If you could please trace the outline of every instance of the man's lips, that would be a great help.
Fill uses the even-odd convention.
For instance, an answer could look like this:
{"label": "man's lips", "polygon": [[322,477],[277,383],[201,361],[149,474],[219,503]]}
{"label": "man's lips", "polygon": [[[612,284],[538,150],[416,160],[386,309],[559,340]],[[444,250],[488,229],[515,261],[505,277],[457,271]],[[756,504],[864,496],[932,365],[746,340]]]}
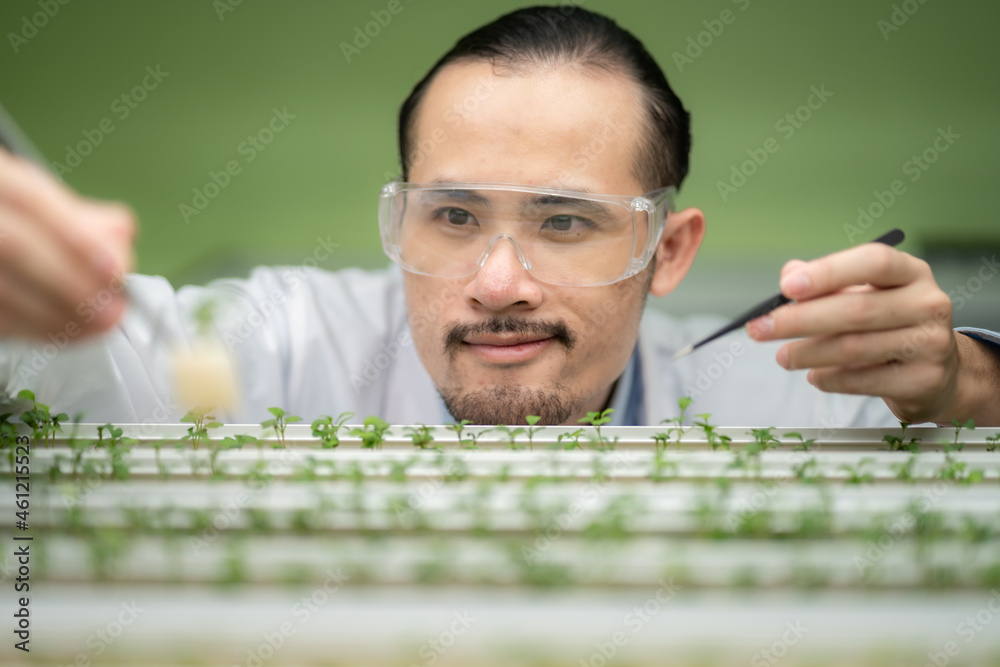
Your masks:
{"label": "man's lips", "polygon": [[482,360],[491,363],[517,363],[527,361],[542,353],[553,341],[553,337],[540,337],[536,335],[524,336],[515,336],[491,335],[483,334],[470,336],[463,341],[465,347]]}

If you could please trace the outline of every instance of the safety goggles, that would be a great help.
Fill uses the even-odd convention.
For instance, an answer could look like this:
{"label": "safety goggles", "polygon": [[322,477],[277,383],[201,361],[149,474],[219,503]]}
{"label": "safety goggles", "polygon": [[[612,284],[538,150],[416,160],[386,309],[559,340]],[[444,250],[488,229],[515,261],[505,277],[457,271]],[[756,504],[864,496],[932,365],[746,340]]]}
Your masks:
{"label": "safety goggles", "polygon": [[641,196],[591,194],[545,187],[504,184],[466,183],[426,184],[392,182],[382,188],[379,204],[380,235],[385,253],[405,270],[418,274],[446,278],[462,278],[476,273],[505,241],[510,243],[523,268],[539,281],[562,286],[595,286],[611,284],[643,272],[652,258],[665,223],[675,189],[669,186]]}

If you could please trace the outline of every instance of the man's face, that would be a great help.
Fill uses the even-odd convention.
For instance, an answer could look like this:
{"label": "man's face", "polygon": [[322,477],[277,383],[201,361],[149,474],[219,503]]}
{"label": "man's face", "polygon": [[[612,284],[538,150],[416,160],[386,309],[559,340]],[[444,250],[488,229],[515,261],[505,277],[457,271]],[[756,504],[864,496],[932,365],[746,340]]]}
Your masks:
{"label": "man's face", "polygon": [[[648,271],[608,286],[556,287],[535,279],[520,263],[512,245],[501,238],[478,273],[456,280],[404,273],[409,322],[417,352],[454,417],[478,423],[523,423],[527,414],[541,415],[544,423],[574,423],[587,412],[603,408],[634,347],[648,283]],[[408,180],[418,183],[451,182],[512,183],[609,194],[638,195],[645,191],[632,173],[642,125],[639,87],[623,76],[589,68],[557,66],[498,76],[487,62],[451,64],[434,78],[419,108],[413,141],[415,149]]]}

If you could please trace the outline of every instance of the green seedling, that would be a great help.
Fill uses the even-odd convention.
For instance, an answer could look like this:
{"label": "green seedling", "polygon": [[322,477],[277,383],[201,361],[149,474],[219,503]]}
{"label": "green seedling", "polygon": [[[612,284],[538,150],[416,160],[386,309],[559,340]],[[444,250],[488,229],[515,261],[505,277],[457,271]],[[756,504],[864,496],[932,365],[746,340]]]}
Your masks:
{"label": "green seedling", "polygon": [[949,448],[956,451],[961,451],[964,447],[964,443],[959,443],[958,439],[960,433],[963,428],[971,430],[975,429],[975,421],[970,419],[964,423],[952,418],[951,422],[955,428],[955,437],[953,442]]}
{"label": "green seedling", "polygon": [[[110,475],[120,480],[128,479],[129,475],[129,470],[123,456],[129,452],[131,447],[138,440],[123,437],[123,430],[109,423],[98,427],[99,440],[97,446],[106,448],[109,456],[110,470]],[[104,441],[105,430],[108,435],[108,441]]]}
{"label": "green seedling", "polygon": [[774,436],[773,431],[774,427],[768,427],[770,428],[752,429],[748,432],[754,439],[754,443],[750,443],[755,446],[757,452],[764,451],[773,448],[773,446],[780,444],[780,441]]}
{"label": "green seedling", "polygon": [[185,414],[180,421],[183,423],[189,423],[193,425],[187,429],[187,435],[181,439],[191,441],[194,449],[198,449],[200,444],[208,444],[210,439],[209,430],[221,427],[223,424],[215,420],[214,416],[209,414],[213,408],[207,407],[196,407]]}
{"label": "green seedling", "polygon": [[34,394],[31,390],[25,389],[17,393],[18,398],[32,402],[32,408],[22,413],[20,419],[32,429],[32,436],[35,441],[47,444],[54,444],[55,434],[62,431],[60,422],[70,419],[66,413],[59,413],[55,415],[51,415],[49,406],[37,402]]}
{"label": "green seedling", "polygon": [[656,452],[665,451],[670,441],[670,433],[666,432],[660,432],[653,435],[652,438],[654,440]]}
{"label": "green seedling", "polygon": [[495,430],[491,428],[481,430],[477,433],[469,431],[468,440],[460,440],[464,448],[469,449],[478,449],[478,439],[483,435],[493,430]]}
{"label": "green seedling", "polygon": [[350,435],[358,437],[362,440],[362,448],[376,448],[381,449],[384,438],[389,428],[389,424],[376,416],[370,416],[364,419],[362,428],[355,428],[350,431]]}
{"label": "green seedling", "polygon": [[846,472],[848,477],[845,483],[850,484],[855,484],[870,483],[874,481],[874,477],[871,473],[864,470],[866,466],[874,462],[874,459],[870,457],[863,457],[856,465],[846,464],[839,465],[838,469]]}
{"label": "green seedling", "polygon": [[984,478],[984,471],[980,469],[976,469],[966,472],[967,464],[964,462],[956,460],[949,451],[945,456],[945,465],[939,473],[939,478],[945,481],[950,481],[962,484],[971,484],[981,482]]}
{"label": "green seedling", "polygon": [[581,428],[571,432],[559,434],[557,437],[557,442],[563,444],[566,450],[577,448],[582,450],[583,448],[580,443],[580,439],[585,433],[584,429]]}
{"label": "green seedling", "polygon": [[17,433],[17,426],[9,421],[14,413],[4,413],[0,415],[0,451],[5,450],[9,450],[7,457],[12,475],[14,471],[14,446]]}
{"label": "green seedling", "polygon": [[707,441],[713,450],[723,449],[730,450],[731,437],[724,435],[717,434],[717,427],[709,423],[711,413],[703,413],[695,416],[701,420],[695,422],[695,425],[701,428],[705,435]]}
{"label": "green seedling", "polygon": [[264,430],[270,428],[274,430],[278,443],[278,447],[285,448],[285,430],[288,424],[294,423],[302,421],[302,418],[294,415],[288,415],[282,408],[276,407],[269,407],[268,411],[273,415],[272,419],[265,420],[261,422],[261,426]]}
{"label": "green seedling", "polygon": [[681,440],[684,431],[683,424],[686,418],[686,411],[694,401],[689,397],[682,397],[678,399],[678,406],[680,410],[680,414],[676,417],[662,420],[660,424],[670,424],[666,432],[668,434],[676,437],[675,442],[679,444]]}
{"label": "green seedling", "polygon": [[343,412],[338,415],[336,421],[330,416],[322,416],[312,422],[311,427],[312,435],[320,439],[322,448],[336,448],[340,443],[338,435],[340,430],[348,419],[354,416],[354,412]]}
{"label": "green seedling", "polygon": [[987,436],[986,441],[987,445],[986,450],[991,452],[1000,450],[1000,432],[991,436]]}
{"label": "green seedling", "polygon": [[472,422],[466,418],[457,423],[453,422],[446,425],[446,428],[455,432],[460,446],[465,444],[462,435],[465,427]]}
{"label": "green seedling", "polygon": [[907,482],[913,482],[914,480],[913,470],[918,458],[917,454],[913,454],[904,462],[891,464],[891,468],[896,472],[895,478],[900,481]]}
{"label": "green seedling", "polygon": [[434,441],[434,437],[429,426],[421,425],[413,427],[405,427],[404,430],[410,437],[415,447],[422,449],[427,449],[427,446]]}
{"label": "green seedling", "polygon": [[783,437],[790,438],[796,438],[800,443],[793,448],[793,451],[810,451],[812,447],[815,443],[815,439],[805,439],[800,432],[790,432],[783,434]]}
{"label": "green seedling", "polygon": [[614,408],[609,408],[602,411],[592,411],[588,412],[586,417],[579,419],[578,422],[588,424],[594,427],[598,446],[606,445],[611,445],[618,440],[617,436],[614,441],[608,441],[601,433],[601,426],[610,423],[612,419],[610,415],[614,412]]}
{"label": "green seedling", "polygon": [[797,479],[805,483],[812,483],[822,480],[822,476],[818,473],[818,463],[816,459],[811,458],[793,466],[793,471]]}
{"label": "green seedling", "polygon": [[517,444],[516,440],[518,436],[526,433],[526,429],[523,427],[512,428],[505,425],[496,425],[492,430],[498,431],[504,434],[508,441],[510,449],[522,449]]}
{"label": "green seedling", "polygon": [[540,415],[527,415],[524,420],[528,426],[526,430],[528,437],[529,445],[529,449],[533,450],[533,435],[544,427],[537,426],[541,419]]}
{"label": "green seedling", "polygon": [[899,436],[895,436],[888,434],[884,435],[882,439],[887,443],[892,451],[908,451],[915,453],[919,451],[920,438],[911,437],[908,443],[905,439],[906,430],[911,424],[907,422],[900,421],[901,432]]}

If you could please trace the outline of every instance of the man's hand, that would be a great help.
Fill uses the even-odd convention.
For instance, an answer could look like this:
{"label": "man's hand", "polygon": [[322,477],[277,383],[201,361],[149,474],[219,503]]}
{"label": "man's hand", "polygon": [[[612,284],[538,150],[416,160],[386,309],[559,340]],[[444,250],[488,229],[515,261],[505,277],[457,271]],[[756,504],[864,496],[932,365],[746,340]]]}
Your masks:
{"label": "man's hand", "polygon": [[906,253],[879,243],[868,243],[809,262],[792,260],[783,267],[780,284],[782,293],[795,301],[747,325],[749,335],[756,340],[802,338],[781,347],[775,358],[784,369],[811,369],[806,379],[823,391],[880,396],[900,421],[948,424],[953,419],[974,419],[978,425],[1000,424],[1000,356],[983,344],[952,330],[952,303],[937,284],[927,263]]}
{"label": "man's hand", "polygon": [[132,265],[132,245],[135,232],[133,213],[125,206],[82,199],[41,169],[0,149],[0,338],[26,338],[45,341],[61,333],[72,338],[88,336],[108,329],[120,319],[125,303],[122,278]]}

